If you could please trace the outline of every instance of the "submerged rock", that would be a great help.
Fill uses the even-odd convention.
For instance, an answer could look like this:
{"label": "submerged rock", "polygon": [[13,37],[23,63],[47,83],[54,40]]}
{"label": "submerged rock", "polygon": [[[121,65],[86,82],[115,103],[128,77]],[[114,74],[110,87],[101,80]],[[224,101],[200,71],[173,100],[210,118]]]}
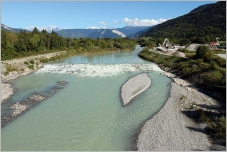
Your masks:
{"label": "submerged rock", "polygon": [[22,100],[15,103],[14,104],[12,100],[4,101],[6,102],[2,103],[2,106],[8,107],[8,109],[4,109],[1,114],[1,128],[5,126],[10,122],[11,122],[20,116],[25,113],[29,110],[33,108],[41,102],[49,98],[59,91],[60,90],[66,87],[67,83],[66,81],[58,81],[58,83],[53,85],[52,87],[46,90],[39,92],[35,92],[33,93],[28,97]]}

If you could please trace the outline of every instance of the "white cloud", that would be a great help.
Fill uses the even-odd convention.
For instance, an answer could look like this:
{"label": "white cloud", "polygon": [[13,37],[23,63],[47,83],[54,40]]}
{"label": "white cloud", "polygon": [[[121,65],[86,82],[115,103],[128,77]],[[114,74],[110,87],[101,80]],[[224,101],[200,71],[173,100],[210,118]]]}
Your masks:
{"label": "white cloud", "polygon": [[116,23],[114,24],[118,23],[115,19],[113,23]]}
{"label": "white cloud", "polygon": [[143,19],[139,20],[138,18],[133,19],[125,18],[121,21],[124,23],[130,26],[152,26],[158,24],[159,24],[168,20],[169,19],[163,19],[161,18],[157,20],[153,19]]}
{"label": "white cloud", "polygon": [[91,26],[92,27],[88,27],[85,29],[101,29],[99,27]]}
{"label": "white cloud", "polygon": [[103,22],[98,22],[102,25],[105,26],[106,24],[106,23],[102,21]]}
{"label": "white cloud", "polygon": [[34,26],[29,26],[24,28],[31,31],[34,31],[32,30],[36,27],[39,31],[42,31],[44,28],[47,32],[51,32],[53,30],[54,31],[58,31],[62,29],[58,27],[53,25],[49,25],[49,26],[40,27]]}

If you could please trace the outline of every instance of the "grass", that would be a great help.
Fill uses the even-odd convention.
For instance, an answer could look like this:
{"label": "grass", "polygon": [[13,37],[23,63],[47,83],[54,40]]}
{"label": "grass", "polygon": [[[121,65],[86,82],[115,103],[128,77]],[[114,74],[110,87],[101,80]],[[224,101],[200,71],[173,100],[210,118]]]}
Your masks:
{"label": "grass", "polygon": [[215,56],[209,61],[204,61],[203,59],[199,58],[199,59],[194,55],[191,56],[187,58],[183,58],[175,56],[168,56],[159,54],[154,52],[150,52],[145,50],[142,50],[139,54],[140,57],[158,64],[160,68],[164,67],[168,67],[171,71],[183,79],[202,89],[211,95],[216,97],[220,100],[224,102],[226,101],[226,60],[221,58],[222,57]]}
{"label": "grass", "polygon": [[5,66],[6,70],[4,73],[4,75],[7,75],[11,72],[19,70],[14,66],[6,64],[8,65]]}
{"label": "grass", "polygon": [[208,132],[211,137],[215,140],[219,140],[226,141],[226,116],[224,115],[214,115],[213,113],[202,110],[201,111],[199,118],[199,121],[207,124],[206,132]]}
{"label": "grass", "polygon": [[212,51],[215,53],[213,54],[226,54],[226,51],[224,51],[221,49],[216,49]]}

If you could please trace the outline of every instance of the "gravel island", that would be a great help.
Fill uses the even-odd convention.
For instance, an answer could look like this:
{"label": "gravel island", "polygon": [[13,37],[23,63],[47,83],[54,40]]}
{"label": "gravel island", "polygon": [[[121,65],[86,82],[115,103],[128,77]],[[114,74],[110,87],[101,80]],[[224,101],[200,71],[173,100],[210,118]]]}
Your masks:
{"label": "gravel island", "polygon": [[151,85],[151,81],[147,74],[145,73],[143,73],[132,77],[123,85],[121,89],[121,93],[122,101],[124,106],[128,104],[131,100],[133,98],[146,90]]}

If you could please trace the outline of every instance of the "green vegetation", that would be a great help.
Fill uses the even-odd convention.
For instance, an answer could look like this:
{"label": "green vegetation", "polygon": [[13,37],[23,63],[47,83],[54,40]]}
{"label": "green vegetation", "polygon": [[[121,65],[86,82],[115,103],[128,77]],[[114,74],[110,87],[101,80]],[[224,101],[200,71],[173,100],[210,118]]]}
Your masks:
{"label": "green vegetation", "polygon": [[29,64],[28,61],[24,61],[24,64],[28,65]]}
{"label": "green vegetation", "polygon": [[226,51],[224,51],[220,49],[216,49],[212,51],[215,53],[213,54],[226,54]]}
{"label": "green vegetation", "polygon": [[[156,63],[161,67],[168,67],[172,73],[176,74],[182,78],[204,90],[208,93],[214,96],[220,100],[225,106],[226,98],[226,60],[217,56],[211,54],[214,53],[202,45],[196,52],[196,54],[192,54],[186,58],[179,58],[181,57],[162,55],[157,53],[151,52],[146,48],[142,50],[139,54],[140,57]],[[211,137],[215,140],[220,140],[226,142],[226,116],[221,114],[213,116],[214,114],[206,111],[200,110],[199,121],[203,122],[207,124],[207,128],[206,130]],[[186,100],[186,96],[182,95],[180,98],[180,102]],[[185,109],[192,109],[193,107],[191,104],[191,107]]]}
{"label": "green vegetation", "polygon": [[[40,54],[44,54],[59,51],[66,51],[69,56],[69,54],[74,55],[80,53],[88,53],[110,51],[133,50],[135,47],[136,43],[137,42],[126,38],[117,38],[113,39],[107,38],[99,38],[95,39],[87,38],[88,39],[83,38],[77,39],[69,38],[65,38],[58,36],[56,32],[52,31],[51,33],[47,33],[47,31],[43,30],[39,32],[36,27],[32,32],[26,33],[25,31],[21,30],[19,33],[7,32],[3,30],[1,32],[1,60],[5,60],[17,58],[34,55]],[[54,60],[53,58],[49,60]]]}
{"label": "green vegetation", "polygon": [[11,65],[6,64],[8,65],[5,66],[6,70],[4,74],[4,75],[8,75],[10,72],[17,71],[17,68]]}
{"label": "green vegetation", "polygon": [[34,60],[32,58],[29,62],[30,64],[34,64]]}
{"label": "green vegetation", "polygon": [[199,46],[196,51],[196,57],[199,59],[200,58],[204,60],[205,61],[211,61],[213,57],[213,51],[208,48],[210,47],[204,46]]}
{"label": "green vegetation", "polygon": [[201,88],[209,93],[214,95],[221,98],[219,99],[225,101],[226,99],[226,60],[221,58],[217,56],[213,56],[211,59],[209,55],[208,57],[202,53],[197,54],[187,58],[183,58],[175,56],[170,56],[158,54],[159,53],[149,52],[146,48],[139,53],[140,57],[151,61],[156,63],[161,67],[167,67],[171,69],[171,71],[177,74],[191,83],[198,86],[200,88]]}
{"label": "green vegetation", "polygon": [[216,37],[219,37],[222,42],[222,46],[225,46],[226,30],[226,2],[224,1],[222,2],[220,1],[213,4],[206,5],[208,6],[206,7],[200,7],[196,9],[185,15],[167,21],[161,24],[157,25],[141,35],[139,36],[142,37],[161,38],[165,38],[167,37],[171,42],[176,43],[183,45],[184,44],[196,43],[203,44],[208,43],[206,42],[216,41]]}
{"label": "green vegetation", "polygon": [[225,140],[226,138],[226,118],[224,115],[220,117],[215,117],[213,122],[212,120],[208,125],[208,130],[213,137],[214,135],[214,138],[221,139]]}
{"label": "green vegetation", "polygon": [[207,126],[206,130],[213,139],[218,140],[224,141],[225,144],[226,138],[226,116],[224,115],[215,115],[211,112],[206,111],[202,110],[200,110],[199,119],[199,121],[207,124]]}
{"label": "green vegetation", "polygon": [[34,65],[33,64],[29,64],[31,65],[28,65],[28,68],[32,70],[34,69]]}
{"label": "green vegetation", "polygon": [[178,49],[178,51],[186,53],[196,53],[193,51],[191,51],[185,48],[182,48]]}

